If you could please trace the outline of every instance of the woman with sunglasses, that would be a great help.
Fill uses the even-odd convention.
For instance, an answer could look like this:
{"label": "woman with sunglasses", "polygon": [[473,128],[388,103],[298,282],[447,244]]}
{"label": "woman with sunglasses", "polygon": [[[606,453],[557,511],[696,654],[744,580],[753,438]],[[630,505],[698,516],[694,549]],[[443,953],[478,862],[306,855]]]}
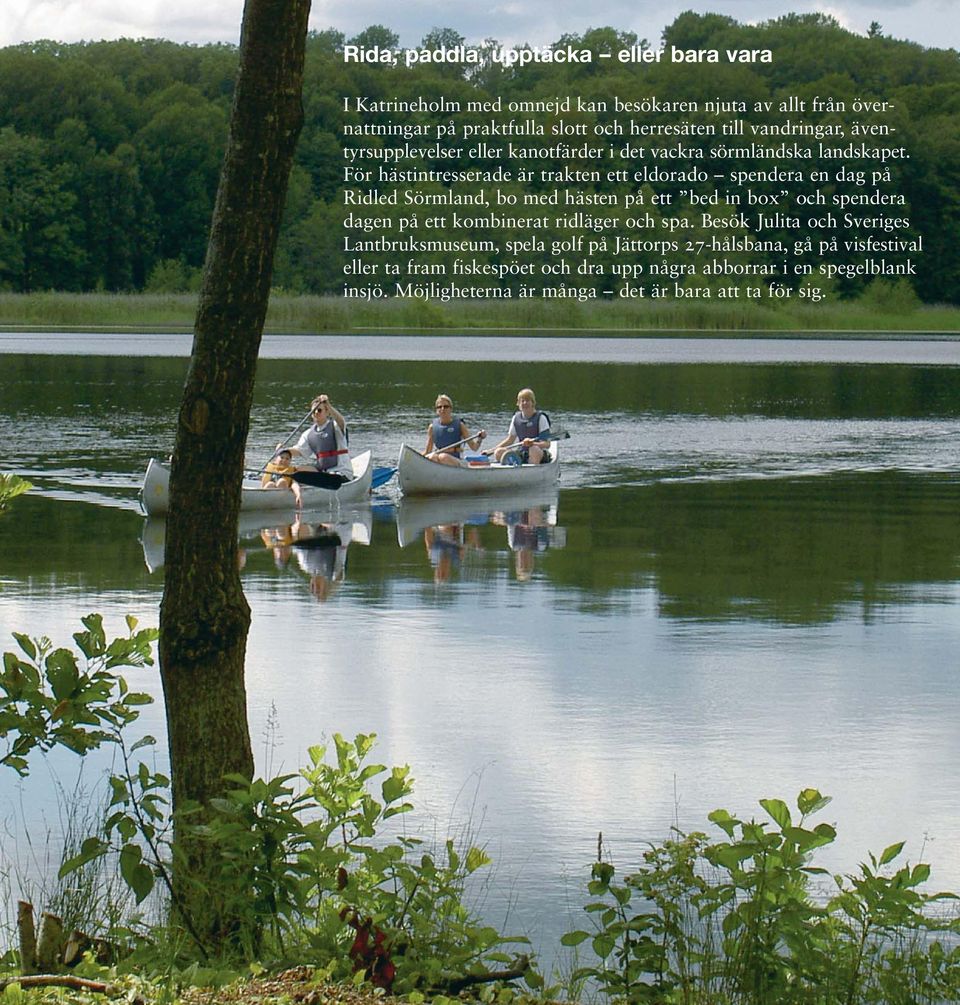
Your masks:
{"label": "woman with sunglasses", "polygon": [[451,398],[445,394],[439,394],[436,399],[435,408],[436,416],[428,427],[426,447],[424,453],[430,460],[448,465],[459,466],[461,449],[465,443],[475,450],[479,448],[479,443],[486,437],[486,432],[482,429],[473,437],[463,418],[454,416]]}
{"label": "woman with sunglasses", "polygon": [[336,489],[345,482],[354,478],[345,431],[345,422],[341,413],[332,406],[326,394],[321,394],[311,402],[313,423],[302,435],[296,445],[290,449],[291,454],[305,457],[312,461],[313,468],[299,469],[292,477],[300,484]]}

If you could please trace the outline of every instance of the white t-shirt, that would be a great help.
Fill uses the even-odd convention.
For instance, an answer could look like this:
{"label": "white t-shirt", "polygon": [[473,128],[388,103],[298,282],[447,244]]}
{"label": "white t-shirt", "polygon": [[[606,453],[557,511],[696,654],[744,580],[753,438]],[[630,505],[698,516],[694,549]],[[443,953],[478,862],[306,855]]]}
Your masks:
{"label": "white t-shirt", "polygon": [[[539,413],[538,433],[542,434],[546,432],[550,429],[550,423],[546,415],[542,412]],[[522,438],[519,434],[516,427],[516,413],[511,421],[508,435],[512,436],[514,440],[521,440]]]}

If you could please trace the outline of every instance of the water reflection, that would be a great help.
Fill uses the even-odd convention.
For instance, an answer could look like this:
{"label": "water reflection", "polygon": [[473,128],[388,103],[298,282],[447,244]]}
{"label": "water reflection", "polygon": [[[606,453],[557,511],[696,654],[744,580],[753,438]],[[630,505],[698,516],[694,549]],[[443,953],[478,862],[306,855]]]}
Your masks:
{"label": "water reflection", "polygon": [[329,600],[335,588],[343,582],[346,572],[348,547],[356,540],[359,544],[369,544],[372,517],[368,509],[362,521],[314,522],[298,518],[293,524],[262,531],[260,536],[276,542],[289,542],[272,546],[275,564],[282,568],[287,567],[292,556],[299,571],[307,576],[311,593],[316,600],[322,603]]}
{"label": "water reflection", "polygon": [[[960,888],[959,691],[955,679],[960,597],[960,366],[674,362],[663,365],[556,362],[523,363],[524,375],[575,436],[564,456],[562,492],[549,498],[376,501],[361,511],[305,518],[302,532],[286,517],[244,518],[238,546],[244,553],[243,585],[253,613],[247,664],[251,733],[259,737],[274,705],[285,732],[282,754],[289,769],[324,732],[378,732],[385,763],[411,763],[419,783],[417,804],[443,823],[470,777],[484,774],[485,835],[494,837],[502,874],[536,918],[559,917],[569,892],[558,877],[558,857],[574,872],[590,859],[597,829],[612,837],[625,863],[644,840],[664,837],[675,814],[693,828],[716,806],[751,814],[759,796],[788,796],[807,784],[834,794],[844,869],[866,851],[930,833],[937,885]],[[45,633],[66,645],[81,616],[98,609],[116,627],[127,612],[156,625],[163,564],[162,524],[138,516],[135,500],[147,458],[170,449],[185,361],[8,357],[0,381],[1,466],[25,474],[38,486],[0,518],[0,642],[14,631]],[[260,367],[248,449],[255,458],[271,451],[295,401],[309,400],[316,386],[336,386],[351,415],[354,441],[377,449],[375,464],[393,464],[401,440],[420,427],[423,402],[450,382],[450,360],[433,363],[314,360],[295,367],[267,359]],[[475,424],[499,429],[506,392],[518,386],[514,360],[455,367],[455,395]],[[294,674],[276,639],[293,638],[320,657]],[[163,737],[162,708],[148,728]],[[317,593],[328,601],[318,619]]]}
{"label": "water reflection", "polygon": [[460,575],[463,561],[469,551],[482,552],[487,546],[478,529],[488,524],[507,528],[507,549],[515,555],[515,577],[522,582],[531,580],[534,570],[534,555],[565,539],[562,528],[557,528],[557,513],[560,495],[556,486],[536,492],[499,494],[464,497],[403,498],[396,510],[397,542],[404,549],[421,539],[436,583],[447,582],[456,571]]}
{"label": "water reflection", "polygon": [[[259,563],[250,561],[261,552],[271,553],[275,570],[293,569],[307,577],[312,595],[320,602],[326,601],[346,576],[348,548],[352,544],[369,545],[371,541],[373,517],[369,505],[341,511],[335,521],[321,519],[317,514],[306,511],[291,522],[278,524],[276,512],[241,513],[239,527],[238,562],[242,571],[259,569]],[[163,567],[166,523],[164,517],[148,517],[143,523],[140,537],[146,567],[152,574]]]}
{"label": "water reflection", "polygon": [[559,493],[555,486],[540,492],[484,495],[470,498],[443,497],[429,498],[404,498],[396,509],[397,541],[403,549],[422,539],[435,582],[447,582],[456,573],[462,577],[464,561],[470,551],[480,552],[490,545],[480,535],[480,527],[494,525],[506,528],[506,547],[513,554],[516,579],[521,582],[531,580],[534,570],[534,556],[552,546],[562,546],[565,541],[564,528],[557,528]]}

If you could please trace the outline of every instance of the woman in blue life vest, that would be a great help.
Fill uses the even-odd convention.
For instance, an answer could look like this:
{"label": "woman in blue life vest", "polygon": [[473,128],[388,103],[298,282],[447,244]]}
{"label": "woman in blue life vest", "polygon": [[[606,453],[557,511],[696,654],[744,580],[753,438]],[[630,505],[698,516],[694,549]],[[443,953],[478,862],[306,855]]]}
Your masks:
{"label": "woman in blue life vest", "polygon": [[290,449],[291,454],[305,457],[312,462],[313,468],[299,469],[292,477],[300,484],[335,489],[354,477],[348,450],[343,416],[331,405],[327,395],[321,394],[311,402],[313,423],[302,435],[296,445]]}
{"label": "woman in blue life vest", "polygon": [[475,436],[471,436],[469,429],[462,418],[454,416],[451,398],[445,394],[439,394],[436,399],[435,408],[436,416],[428,427],[426,447],[424,453],[430,460],[448,465],[459,466],[461,449],[465,442],[475,451],[487,433],[481,429]]}
{"label": "woman in blue life vest", "polygon": [[547,441],[543,439],[549,433],[550,421],[548,414],[537,409],[534,392],[527,387],[518,391],[517,402],[518,412],[513,416],[507,436],[494,448],[495,461],[500,461],[509,450],[510,446],[519,442],[523,446],[519,453],[523,463],[538,464],[550,459],[546,446]]}

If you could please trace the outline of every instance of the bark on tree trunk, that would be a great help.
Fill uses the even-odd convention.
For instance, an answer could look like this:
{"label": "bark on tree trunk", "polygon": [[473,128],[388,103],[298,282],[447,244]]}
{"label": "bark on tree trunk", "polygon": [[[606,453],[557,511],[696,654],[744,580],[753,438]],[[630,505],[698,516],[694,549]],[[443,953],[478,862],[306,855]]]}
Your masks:
{"label": "bark on tree trunk", "polygon": [[35,974],[37,970],[37,946],[34,913],[32,904],[25,901],[18,901],[18,907],[17,918],[21,958],[21,972],[25,975]]}
{"label": "bark on tree trunk", "polygon": [[[244,663],[250,613],[239,579],[237,533],[241,481],[257,359],[270,288],[273,258],[295,146],[302,122],[301,91],[309,0],[247,0],[244,11],[239,67],[226,152],[212,222],[190,364],[178,419],[170,483],[170,504],[166,532],[165,585],[161,607],[159,651],[167,721],[174,810],[193,800],[203,804],[223,792],[226,772],[252,776],[253,760],[247,720]],[[182,852],[174,885],[202,935],[215,941],[231,928],[230,919],[214,917],[210,894],[190,894],[208,873],[202,847],[184,839],[183,828],[176,837]]]}

